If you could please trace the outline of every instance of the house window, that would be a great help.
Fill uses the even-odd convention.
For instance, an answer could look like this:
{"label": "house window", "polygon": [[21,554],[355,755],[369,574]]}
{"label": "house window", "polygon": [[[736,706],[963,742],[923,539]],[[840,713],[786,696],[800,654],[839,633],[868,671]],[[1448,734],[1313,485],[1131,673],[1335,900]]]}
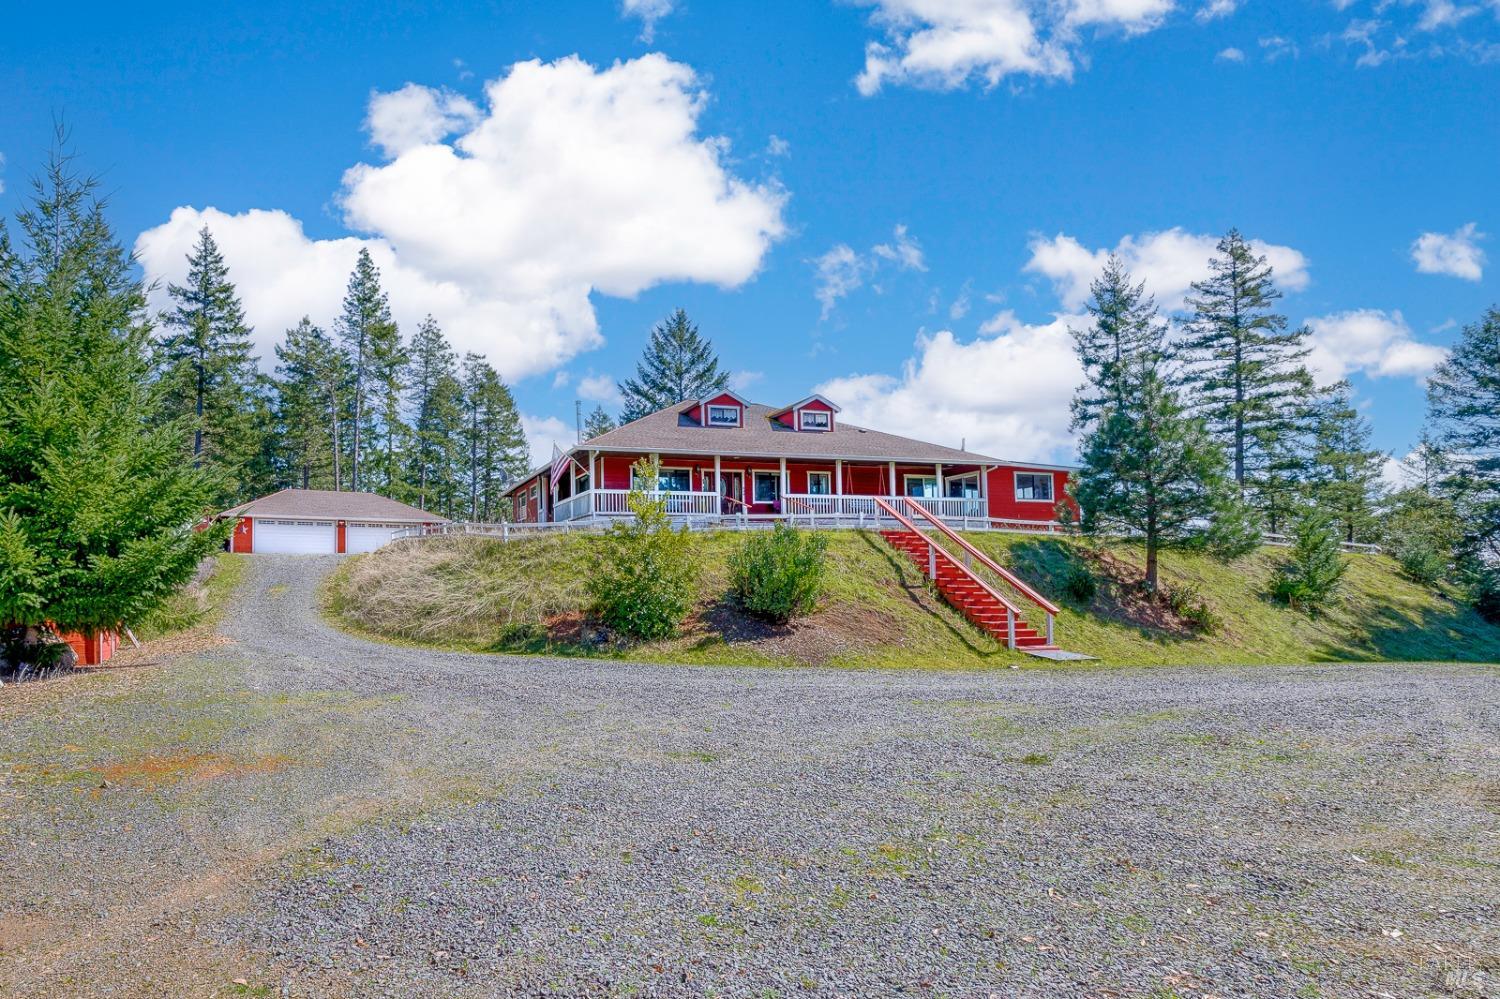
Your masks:
{"label": "house window", "polygon": [[814,410],[803,410],[800,414],[800,426],[801,430],[824,431],[830,430],[831,425],[831,415],[828,411]]}
{"label": "house window", "polygon": [[755,471],[753,475],[753,501],[757,504],[775,504],[779,498],[780,478],[779,473],[772,471]]}
{"label": "house window", "polygon": [[576,493],[580,494],[590,489],[590,478],[587,472],[580,472],[576,479]]}
{"label": "house window", "polygon": [[927,497],[936,498],[938,494],[936,476],[918,475],[906,475],[904,478],[907,496],[914,497]]}
{"label": "house window", "polygon": [[831,472],[808,472],[808,495],[823,496],[832,494],[831,481]]}
{"label": "house window", "polygon": [[948,498],[976,498],[980,495],[979,490],[979,478],[978,473],[945,479],[945,493]]}
{"label": "house window", "polygon": [[709,405],[707,409],[707,418],[706,422],[707,426],[728,427],[737,427],[741,425],[741,410],[738,406],[718,405]]}
{"label": "house window", "polygon": [[1015,496],[1016,500],[1052,502],[1053,498],[1053,478],[1051,474],[1033,473],[1023,473],[1017,472],[1015,476]]}
{"label": "house window", "polygon": [[[687,468],[659,468],[656,489],[663,492],[692,492],[692,481],[691,470]],[[635,488],[637,479],[634,466],[632,469],[632,487]]]}

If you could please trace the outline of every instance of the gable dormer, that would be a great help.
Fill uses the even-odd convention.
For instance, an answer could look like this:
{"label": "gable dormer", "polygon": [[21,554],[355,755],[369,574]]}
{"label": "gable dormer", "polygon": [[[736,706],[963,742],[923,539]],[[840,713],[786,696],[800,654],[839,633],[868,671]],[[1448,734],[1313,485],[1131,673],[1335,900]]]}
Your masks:
{"label": "gable dormer", "polygon": [[748,402],[734,393],[726,390],[711,397],[695,402],[685,415],[691,420],[706,428],[733,429],[745,426]]}
{"label": "gable dormer", "polygon": [[822,396],[814,394],[774,414],[772,418],[783,426],[798,432],[832,432],[835,424],[835,415],[840,411],[838,406]]}

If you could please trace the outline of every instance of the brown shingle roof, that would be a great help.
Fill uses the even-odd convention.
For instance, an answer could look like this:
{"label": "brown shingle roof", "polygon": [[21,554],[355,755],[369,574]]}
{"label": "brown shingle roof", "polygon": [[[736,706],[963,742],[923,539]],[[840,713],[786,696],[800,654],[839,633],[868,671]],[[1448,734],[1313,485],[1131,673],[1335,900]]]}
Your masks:
{"label": "brown shingle roof", "polygon": [[316,518],[391,522],[447,522],[446,518],[373,493],[343,491],[284,489],[278,492],[253,500],[222,512],[224,517],[248,516],[261,517]]}
{"label": "brown shingle roof", "polygon": [[733,457],[809,459],[815,460],[856,459],[885,461],[963,464],[1016,464],[1044,468],[1053,466],[1028,462],[1010,462],[980,454],[859,427],[835,418],[832,432],[797,431],[771,419],[777,413],[786,411],[758,404],[747,405],[744,426],[736,428],[704,427],[685,416],[692,403],[684,403],[655,412],[583,443],[578,449],[700,454]]}

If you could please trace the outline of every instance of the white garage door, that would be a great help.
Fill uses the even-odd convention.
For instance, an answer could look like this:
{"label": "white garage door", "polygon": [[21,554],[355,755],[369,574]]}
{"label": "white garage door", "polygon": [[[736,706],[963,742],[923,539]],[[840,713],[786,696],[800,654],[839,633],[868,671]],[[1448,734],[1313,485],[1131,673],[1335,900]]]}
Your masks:
{"label": "white garage door", "polygon": [[345,540],[347,553],[370,552],[388,543],[396,532],[413,525],[366,522],[347,522]]}
{"label": "white garage door", "polygon": [[273,520],[255,518],[253,526],[253,550],[258,553],[315,554],[333,554],[336,550],[335,525],[332,521]]}

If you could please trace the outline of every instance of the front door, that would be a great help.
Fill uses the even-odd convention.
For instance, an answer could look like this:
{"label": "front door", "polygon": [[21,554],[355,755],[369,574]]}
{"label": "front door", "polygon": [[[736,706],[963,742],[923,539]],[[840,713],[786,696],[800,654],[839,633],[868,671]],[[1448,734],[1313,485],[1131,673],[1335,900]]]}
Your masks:
{"label": "front door", "polygon": [[720,502],[721,513],[725,515],[734,515],[744,512],[744,473],[739,471],[729,471],[720,473],[719,493],[722,498]]}

